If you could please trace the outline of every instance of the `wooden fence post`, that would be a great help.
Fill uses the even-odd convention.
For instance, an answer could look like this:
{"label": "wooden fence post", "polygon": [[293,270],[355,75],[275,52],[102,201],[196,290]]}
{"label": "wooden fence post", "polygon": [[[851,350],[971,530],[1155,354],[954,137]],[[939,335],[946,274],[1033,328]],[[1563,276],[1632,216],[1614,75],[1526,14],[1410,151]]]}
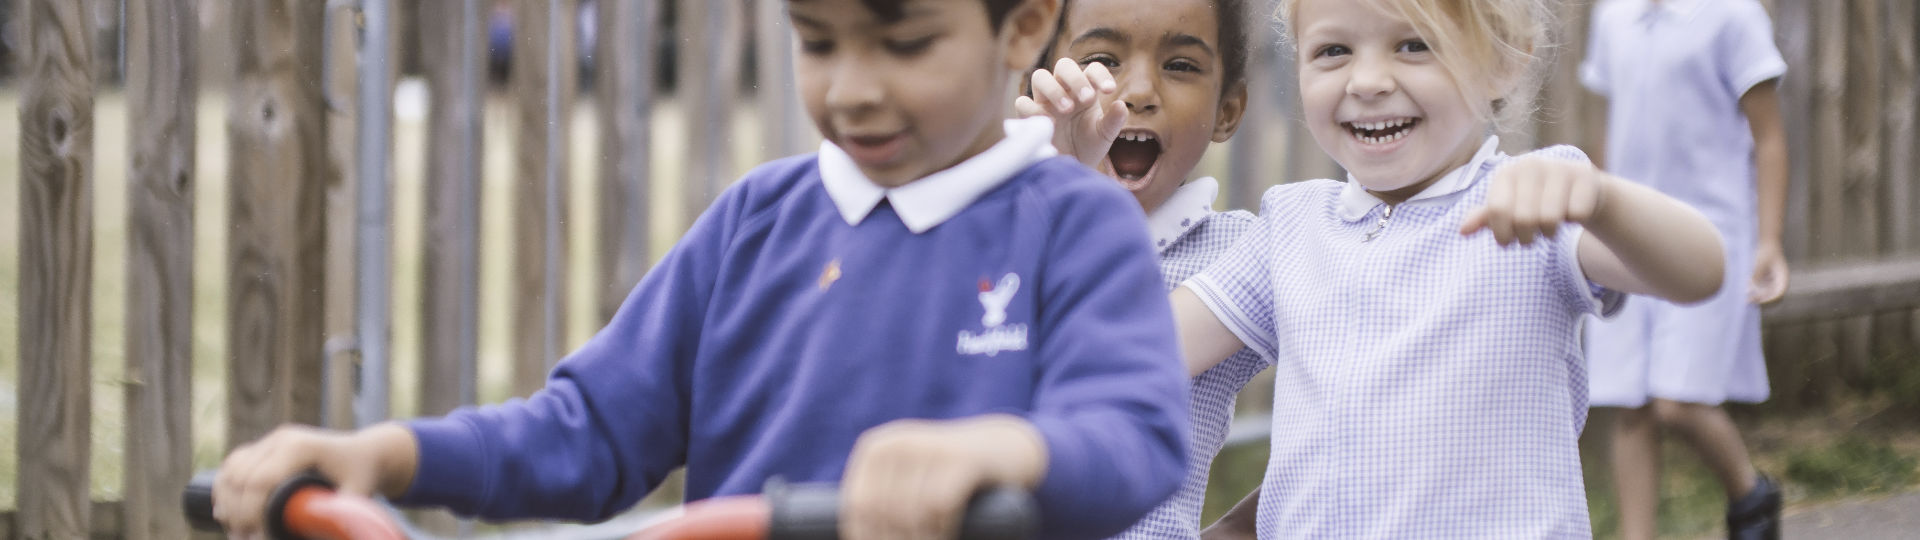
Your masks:
{"label": "wooden fence post", "polygon": [[229,164],[228,329],[230,365],[227,444],[234,446],[256,438],[281,422],[319,423],[322,333],[325,187],[334,173],[326,151],[326,115],[320,71],[323,3],[298,0],[261,0],[230,3],[235,40],[234,79],[228,96]]}
{"label": "wooden fence post", "polygon": [[439,415],[475,401],[477,336],[479,192],[481,167],[481,93],[486,83],[482,65],[485,6],[474,2],[439,2],[421,6],[420,42],[430,88],[429,131],[426,198],[426,235],[422,292],[422,365],[419,415]]}
{"label": "wooden fence post", "polygon": [[688,150],[683,173],[680,178],[683,210],[682,232],[690,225],[734,178],[731,147],[731,112],[736,103],[742,39],[742,8],[738,0],[679,2],[676,25],[678,52],[676,63],[676,99],[685,120]]}
{"label": "wooden fence post", "polygon": [[598,7],[598,50],[595,57],[601,160],[599,169],[597,278],[604,286],[596,299],[598,323],[606,323],[647,270],[651,258],[649,221],[650,207],[651,128],[655,66],[655,47],[659,33],[660,4],[652,0],[604,1]]}
{"label": "wooden fence post", "polygon": [[192,462],[191,357],[195,144],[197,84],[193,26],[198,20],[195,0],[130,0],[126,5],[127,61],[132,163],[129,173],[129,248],[126,326],[126,425],[124,528],[128,539],[179,539],[189,534],[178,506],[179,488],[190,479]]}
{"label": "wooden fence post", "polygon": [[1920,119],[1920,59],[1920,11],[1912,1],[1889,0],[1880,3],[1884,10],[1880,19],[1887,27],[1884,107],[1885,143],[1879,154],[1886,161],[1882,167],[1887,185],[1885,214],[1889,217],[1885,228],[1887,253],[1913,253],[1920,250],[1920,224],[1913,214],[1917,210],[1915,197],[1920,191],[1920,173],[1914,172],[1920,161],[1915,155],[1920,147],[1920,134],[1916,133]]}
{"label": "wooden fence post", "polygon": [[[1590,33],[1591,4],[1569,2],[1561,4],[1555,16],[1559,26],[1553,37],[1551,69],[1541,90],[1534,121],[1540,124],[1538,145],[1566,144],[1578,147],[1597,160],[1605,157],[1594,151],[1601,145],[1607,119],[1599,113],[1604,104],[1601,98],[1585,88],[1578,78],[1578,68],[1587,55],[1586,47]],[[1595,161],[1596,165],[1604,167],[1605,162]]]}
{"label": "wooden fence post", "polygon": [[754,24],[756,99],[759,103],[762,126],[761,155],[755,160],[764,161],[811,151],[816,148],[813,125],[800,101],[796,86],[792,50],[794,41],[785,12],[785,3],[776,1],[756,1],[752,15]]}
{"label": "wooden fence post", "polygon": [[93,41],[86,15],[91,2],[84,0],[25,0],[21,5],[20,33],[23,74],[20,107],[20,261],[19,290],[20,358],[17,451],[18,535],[29,539],[86,537],[89,529],[90,379],[90,344],[92,247]]}
{"label": "wooden fence post", "polygon": [[[476,400],[477,375],[479,267],[478,248],[482,151],[482,91],[487,83],[483,65],[486,5],[479,2],[437,2],[402,8],[418,15],[412,27],[418,29],[418,55],[425,70],[430,94],[425,204],[425,235],[421,292],[421,328],[419,415],[442,415]],[[423,510],[410,513],[416,525],[439,534],[461,532],[457,519],[445,510]]]}
{"label": "wooden fence post", "polygon": [[[1276,167],[1270,149],[1283,146],[1293,130],[1285,111],[1292,110],[1292,105],[1281,101],[1295,94],[1295,90],[1280,87],[1279,81],[1284,76],[1277,71],[1284,69],[1280,55],[1285,54],[1267,32],[1261,32],[1259,24],[1249,24],[1246,30],[1250,36],[1243,74],[1248,96],[1237,131],[1227,144],[1228,164],[1222,188],[1224,197],[1217,202],[1221,208],[1259,210],[1260,198],[1267,187],[1275,183],[1299,179],[1285,177],[1285,170],[1296,165],[1291,163],[1281,163]],[[1272,0],[1262,0],[1251,3],[1255,13],[1271,13],[1276,5]]]}
{"label": "wooden fence post", "polygon": [[[1911,253],[1916,224],[1912,214],[1913,183],[1918,179],[1911,168],[1917,164],[1912,156],[1920,144],[1914,137],[1915,110],[1913,97],[1920,72],[1916,70],[1917,38],[1913,21],[1914,3],[1910,1],[1882,0],[1870,5],[1865,17],[1878,26],[1884,46],[1880,52],[1880,87],[1862,90],[1878,94],[1879,110],[1878,147],[1865,157],[1874,160],[1882,186],[1876,202],[1881,219],[1875,224],[1879,241],[1878,259],[1886,259]],[[1920,340],[1913,331],[1913,309],[1878,314],[1874,323],[1872,348],[1867,362],[1874,364],[1889,362],[1907,364],[1920,354]],[[1868,370],[1872,375],[1886,372],[1878,365],[1870,365]],[[1895,365],[1894,369],[1914,369],[1906,365]],[[1880,377],[1870,376],[1876,382]]]}
{"label": "wooden fence post", "polygon": [[516,170],[513,281],[514,315],[513,395],[525,396],[542,387],[547,370],[562,354],[565,324],[565,288],[560,284],[565,274],[566,246],[564,201],[567,172],[567,127],[576,70],[572,35],[574,4],[573,0],[520,0],[516,14],[510,76],[518,112],[515,133]]}
{"label": "wooden fence post", "polygon": [[[1886,1],[1887,12],[1884,18],[1890,30],[1888,42],[1894,46],[1888,78],[1889,131],[1885,153],[1892,206],[1887,213],[1893,218],[1889,224],[1890,240],[1896,252],[1904,254],[1920,253],[1920,222],[1912,214],[1920,209],[1920,175],[1914,170],[1920,167],[1920,158],[1913,149],[1920,148],[1920,83],[1915,82],[1920,79],[1920,10],[1914,2]],[[1908,347],[1920,350],[1920,310],[1910,310],[1907,314],[1907,328],[1893,331],[1904,334]]]}

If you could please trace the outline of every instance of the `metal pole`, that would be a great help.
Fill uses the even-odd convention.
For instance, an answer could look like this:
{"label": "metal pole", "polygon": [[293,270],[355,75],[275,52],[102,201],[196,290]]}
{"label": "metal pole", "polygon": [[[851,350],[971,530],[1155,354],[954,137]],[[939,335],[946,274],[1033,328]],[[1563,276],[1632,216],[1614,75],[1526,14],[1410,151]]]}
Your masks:
{"label": "metal pole", "polygon": [[391,100],[388,70],[390,7],[388,0],[360,0],[364,24],[360,36],[361,46],[357,60],[358,82],[356,135],[357,141],[357,175],[361,183],[358,195],[357,224],[357,333],[361,361],[354,405],[355,425],[366,426],[389,417],[389,397],[390,265],[390,211],[389,188]]}
{"label": "metal pole", "polygon": [[559,188],[561,180],[558,166],[568,157],[562,154],[559,142],[561,124],[566,122],[560,112],[561,62],[572,60],[561,58],[560,51],[563,46],[561,29],[567,18],[577,15],[561,10],[564,4],[559,0],[549,0],[549,8],[547,44],[546,116],[548,120],[545,131],[546,159],[543,173],[545,184],[545,269],[542,281],[543,299],[543,342],[541,352],[545,356],[546,366],[550,372],[558,360],[559,327],[557,310],[566,309],[558,282],[560,269],[559,261],[565,254],[561,247],[560,227],[565,226],[559,218],[561,205]]}

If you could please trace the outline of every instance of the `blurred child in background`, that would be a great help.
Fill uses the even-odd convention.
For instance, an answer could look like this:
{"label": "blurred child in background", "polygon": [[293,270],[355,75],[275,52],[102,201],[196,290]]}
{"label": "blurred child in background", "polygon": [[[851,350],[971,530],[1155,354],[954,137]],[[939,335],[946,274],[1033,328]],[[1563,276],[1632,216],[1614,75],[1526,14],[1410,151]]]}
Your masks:
{"label": "blurred child in background", "polygon": [[1780,244],[1787,180],[1787,157],[1776,86],[1787,67],[1774,43],[1771,20],[1756,0],[1611,0],[1595,7],[1587,56],[1580,68],[1582,83],[1609,100],[1606,168],[1682,201],[1703,212],[1725,239],[1725,280],[1712,298],[1696,305],[1679,305],[1654,299],[1635,299],[1616,319],[1591,323],[1587,333],[1593,406],[1623,408],[1612,428],[1612,469],[1623,539],[1653,538],[1656,528],[1662,430],[1678,433],[1720,479],[1730,504],[1726,520],[1730,538],[1778,538],[1781,491],[1772,481],[1755,470],[1736,426],[1720,406],[1724,401],[1761,402],[1770,394],[1761,347],[1758,305],[1778,299],[1785,291],[1789,271]]}

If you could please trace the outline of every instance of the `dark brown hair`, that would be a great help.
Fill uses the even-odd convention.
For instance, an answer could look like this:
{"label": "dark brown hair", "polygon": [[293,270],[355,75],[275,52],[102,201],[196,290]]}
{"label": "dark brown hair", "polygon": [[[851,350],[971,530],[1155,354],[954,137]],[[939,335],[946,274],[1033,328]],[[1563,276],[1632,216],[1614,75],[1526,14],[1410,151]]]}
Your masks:
{"label": "dark brown hair", "polygon": [[[1222,65],[1222,94],[1235,86],[1245,82],[1247,59],[1250,53],[1249,30],[1247,23],[1246,0],[1209,0],[1216,10],[1218,48]],[[1037,64],[1035,69],[1050,69],[1057,56],[1052,40]],[[1055,32],[1056,38],[1064,31],[1072,0],[1063,0],[1061,11]],[[1026,82],[1022,82],[1022,93],[1028,92]],[[870,3],[882,0],[864,0]]]}

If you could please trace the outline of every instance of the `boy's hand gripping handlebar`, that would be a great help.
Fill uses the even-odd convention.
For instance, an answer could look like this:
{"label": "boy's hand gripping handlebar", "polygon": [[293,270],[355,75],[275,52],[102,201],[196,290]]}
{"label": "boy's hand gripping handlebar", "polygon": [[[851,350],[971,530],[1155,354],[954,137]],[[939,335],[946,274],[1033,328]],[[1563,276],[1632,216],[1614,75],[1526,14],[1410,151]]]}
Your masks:
{"label": "boy's hand gripping handlebar", "polygon": [[[277,488],[269,499],[265,521],[270,539],[347,540],[404,540],[404,536],[382,505],[365,497],[335,492],[331,483],[316,475],[308,474],[290,479]],[[204,471],[196,474],[182,492],[183,509],[190,524],[196,529],[214,531],[223,530],[221,524],[213,518],[213,486],[217,471]]]}

